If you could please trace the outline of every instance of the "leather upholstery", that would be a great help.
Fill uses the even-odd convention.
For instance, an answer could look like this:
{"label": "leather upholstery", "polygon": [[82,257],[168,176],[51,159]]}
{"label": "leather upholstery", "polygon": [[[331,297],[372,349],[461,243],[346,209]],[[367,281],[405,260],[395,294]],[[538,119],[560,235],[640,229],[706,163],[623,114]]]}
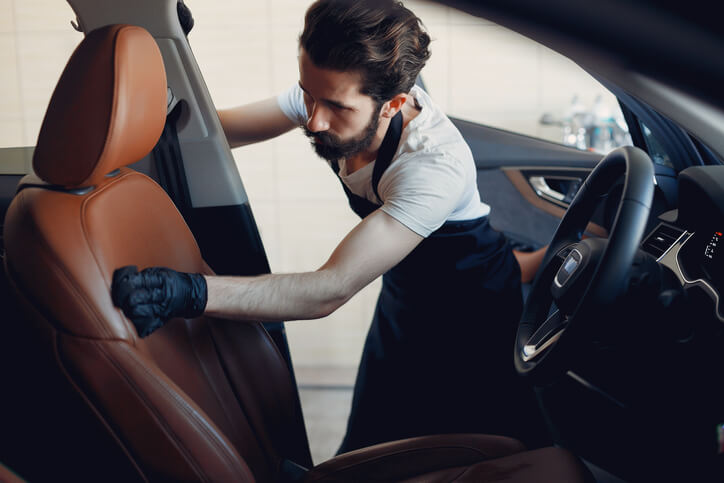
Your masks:
{"label": "leather upholstery", "polygon": [[438,471],[442,468],[453,468],[466,467],[484,461],[518,453],[526,449],[519,441],[501,436],[465,434],[420,437],[380,444],[343,454],[317,466],[309,472],[305,481],[398,481]]}
{"label": "leather upholstery", "polygon": [[[136,339],[135,329],[113,304],[109,295],[111,278],[114,268],[134,263],[142,268],[152,264],[168,266],[177,264],[180,270],[198,272],[209,271],[201,258],[199,250],[185,223],[164,191],[154,181],[125,167],[119,175],[106,179],[95,190],[84,196],[38,188],[25,188],[17,194],[6,216],[6,222],[14,228],[5,246],[15,263],[24,265],[17,270],[18,283],[34,288],[38,302],[55,316],[53,322],[57,328],[71,335],[94,338],[108,338],[131,341]],[[60,298],[57,291],[61,286],[66,294]]]}
{"label": "leather upholstery", "polygon": [[1,464],[0,465],[0,483],[21,483],[24,481],[10,470]]}
{"label": "leather upholstery", "polygon": [[7,263],[12,281],[44,317],[50,328],[58,363],[94,411],[115,428],[119,451],[128,452],[145,476],[181,479],[272,481],[284,458],[311,466],[301,415],[295,409],[293,388],[286,364],[261,324],[245,324],[201,318],[192,321],[174,320],[148,338],[138,338],[133,327],[110,300],[110,281],[115,267],[135,263],[141,268],[153,265],[169,266],[178,270],[210,273],[191,234],[174,205],[159,186],[144,175],[124,168],[119,175],[105,180],[91,192],[82,196],[36,187],[25,188],[15,197],[6,217]]}
{"label": "leather upholstery", "polygon": [[163,265],[182,271],[211,273],[181,215],[163,190],[146,176],[122,167],[145,156],[157,140],[164,123],[166,92],[162,60],[152,36],[136,26],[109,26],[90,33],[74,53],[51,100],[36,151],[35,166],[41,179],[52,185],[96,185],[90,192],[68,192],[29,179],[10,205],[5,221],[6,265],[9,276],[50,355],[64,386],[78,394],[87,411],[100,420],[110,433],[107,442],[108,459],[129,458],[141,478],[233,481],[274,480],[284,458],[312,466],[301,415],[293,403],[295,394],[285,362],[262,326],[199,318],[193,321],[172,321],[150,337],[140,340],[133,326],[111,302],[110,285],[113,269],[125,265]]}
{"label": "leather upholstery", "polygon": [[[99,430],[90,441],[64,440],[56,451],[76,456],[91,447],[96,480],[280,481],[285,459],[310,468],[311,462],[301,414],[294,403],[296,389],[281,355],[261,323],[245,323],[202,317],[191,320],[175,319],[143,340],[111,301],[110,286],[113,270],[123,265],[164,266],[183,271],[211,273],[188,227],[165,192],[148,177],[121,166],[136,161],[151,149],[164,122],[158,117],[165,98],[165,83],[160,55],[151,37],[138,27],[110,26],[89,34],[73,55],[54,94],[41,131],[35,165],[41,178],[52,185],[95,185],[89,192],[69,192],[29,181],[13,200],[5,218],[6,272],[37,338],[27,345],[40,349],[52,370],[35,384],[49,389],[48,400],[54,402],[62,391],[68,414],[83,432],[91,420]],[[563,450],[525,453],[520,442],[503,437],[459,435],[426,437],[380,445],[343,455],[313,469],[306,476],[308,481],[402,480],[450,481],[451,477],[535,472],[530,466],[545,459],[544,469],[562,463],[552,475],[577,475],[577,462]],[[73,81],[90,90],[87,98]],[[114,70],[109,70],[108,59],[113,59]]]}
{"label": "leather upholstery", "polygon": [[449,468],[399,481],[406,483],[446,483],[450,482],[463,483],[498,482],[521,483],[539,482],[543,483],[574,482],[595,482],[587,468],[568,451],[558,448],[551,447],[514,454],[506,457],[485,461],[472,465]]}
{"label": "leather upholstery", "polygon": [[484,435],[443,435],[417,438],[382,444],[341,455],[316,467],[308,473],[305,482],[329,483],[336,482],[369,482],[392,481],[410,483],[434,483],[463,482],[480,483],[493,482],[528,483],[532,482],[553,483],[563,482],[570,483],[595,481],[587,468],[568,451],[558,448],[546,448],[525,452],[522,444],[509,438]]}
{"label": "leather upholstery", "polygon": [[[141,27],[112,25],[90,32],[73,54],[62,74],[53,94],[42,125],[34,155],[33,166],[35,173],[48,183],[70,187],[96,185],[109,172],[142,159],[155,145],[164,126],[166,111],[166,91],[165,72],[159,49],[151,36]],[[61,162],[71,158],[73,163]]]}

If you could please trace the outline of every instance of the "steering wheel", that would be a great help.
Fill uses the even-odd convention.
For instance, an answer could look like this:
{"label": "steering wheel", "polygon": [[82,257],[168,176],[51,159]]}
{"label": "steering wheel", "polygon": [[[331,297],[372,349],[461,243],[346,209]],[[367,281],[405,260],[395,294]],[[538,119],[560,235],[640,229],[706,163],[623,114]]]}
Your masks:
{"label": "steering wheel", "polygon": [[[652,161],[644,151],[633,147],[620,147],[608,154],[595,168],[581,186],[560,223],[545,254],[524,307],[518,327],[514,353],[514,361],[517,372],[538,382],[550,381],[567,371],[575,360],[582,356],[592,331],[597,314],[605,307],[613,303],[626,289],[629,272],[646,227],[654,193],[654,171]],[[599,201],[608,193],[621,176],[624,176],[624,186],[608,240],[593,238],[580,239]],[[553,301],[558,309],[550,313]]]}

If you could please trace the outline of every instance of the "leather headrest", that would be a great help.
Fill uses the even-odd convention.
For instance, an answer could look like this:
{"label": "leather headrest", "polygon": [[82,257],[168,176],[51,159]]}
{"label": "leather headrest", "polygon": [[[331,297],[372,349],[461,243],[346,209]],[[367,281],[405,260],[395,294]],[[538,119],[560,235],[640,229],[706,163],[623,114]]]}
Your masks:
{"label": "leather headrest", "polygon": [[126,25],[110,25],[90,32],[76,49],[67,64],[51,98],[40,132],[34,155],[33,165],[35,173],[46,182],[67,187],[78,187],[98,184],[107,173],[140,160],[149,153],[160,137],[165,122],[167,91],[166,76],[160,51],[153,37],[141,27]]}

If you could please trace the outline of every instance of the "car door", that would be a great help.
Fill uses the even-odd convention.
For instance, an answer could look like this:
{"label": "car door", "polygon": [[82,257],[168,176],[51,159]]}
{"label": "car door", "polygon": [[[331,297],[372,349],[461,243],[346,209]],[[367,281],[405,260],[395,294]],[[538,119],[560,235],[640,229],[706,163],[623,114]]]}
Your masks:
{"label": "car door", "polygon": [[[568,205],[576,194],[578,188],[601,158],[601,154],[580,150],[459,119],[453,118],[472,150],[476,165],[481,199],[491,207],[490,222],[495,228],[505,233],[517,249],[538,249],[549,241]],[[587,231],[593,236],[606,236],[607,232],[602,219],[589,224]]]}
{"label": "car door", "polygon": [[[503,27],[451,8],[446,11],[448,21],[455,28],[432,30],[437,33],[432,45],[433,55],[419,83],[446,111],[470,147],[476,164],[478,186],[482,201],[491,207],[490,219],[492,226],[505,233],[515,248],[526,251],[539,248],[547,244],[581,183],[606,153],[622,145],[635,145],[647,151],[653,147],[641,134],[642,118],[655,132],[651,139],[670,140],[676,131],[623,91],[601,83],[573,62],[537,43]],[[674,207],[676,199],[675,172],[686,166],[674,166],[671,160],[654,156],[657,181],[654,211],[660,213]],[[613,221],[618,199],[601,201],[586,229],[586,235],[606,237]],[[684,154],[673,159],[700,159],[686,149]],[[676,138],[686,146],[685,139]]]}

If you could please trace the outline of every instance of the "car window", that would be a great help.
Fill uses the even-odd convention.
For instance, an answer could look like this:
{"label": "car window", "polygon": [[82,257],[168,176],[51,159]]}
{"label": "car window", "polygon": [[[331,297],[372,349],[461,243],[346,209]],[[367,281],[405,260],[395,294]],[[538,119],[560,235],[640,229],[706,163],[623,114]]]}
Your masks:
{"label": "car window", "polygon": [[615,96],[573,62],[545,47],[508,29],[450,8],[439,8],[437,14],[426,18],[420,13],[433,39],[431,46],[432,58],[421,74],[431,96],[452,116],[482,124],[586,150],[605,153],[619,146],[632,144],[624,118]]}
{"label": "car window", "polygon": [[673,169],[674,167],[668,154],[664,148],[645,123],[639,120],[639,122],[644,141],[646,144],[646,150],[654,163],[659,165],[668,167]]}

